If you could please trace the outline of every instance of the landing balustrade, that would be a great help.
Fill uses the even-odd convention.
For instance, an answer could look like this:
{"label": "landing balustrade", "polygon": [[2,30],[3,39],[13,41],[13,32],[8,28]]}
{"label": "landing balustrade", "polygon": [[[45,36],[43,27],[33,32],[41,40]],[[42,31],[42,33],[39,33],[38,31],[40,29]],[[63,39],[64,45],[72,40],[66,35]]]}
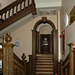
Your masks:
{"label": "landing balustrade", "polygon": [[30,13],[34,14],[32,15],[36,14],[36,10],[34,0],[18,0],[12,3],[6,7],[4,9],[0,10],[0,30],[1,30],[6,27],[13,23],[14,22],[25,16]]}
{"label": "landing balustrade", "polygon": [[75,75],[75,44],[74,43],[70,43],[69,45],[68,43],[69,49],[69,53],[65,60],[62,62],[61,63],[61,75]]}

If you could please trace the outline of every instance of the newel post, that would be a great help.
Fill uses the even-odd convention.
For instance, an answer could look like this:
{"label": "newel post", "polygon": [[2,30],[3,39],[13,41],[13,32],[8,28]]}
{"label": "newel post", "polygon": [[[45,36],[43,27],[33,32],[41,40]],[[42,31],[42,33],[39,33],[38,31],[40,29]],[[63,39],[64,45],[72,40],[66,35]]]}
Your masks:
{"label": "newel post", "polygon": [[10,43],[12,40],[12,38],[9,33],[7,33],[5,39],[5,40],[7,42],[2,44],[3,48],[3,75],[13,75],[13,49],[14,45]]}
{"label": "newel post", "polygon": [[36,15],[36,6],[34,0],[32,0],[32,14],[35,15]]}
{"label": "newel post", "polygon": [[70,58],[69,69],[69,75],[74,75],[74,53],[73,55],[74,49],[72,48],[75,48],[75,44],[74,43],[70,43],[69,45],[68,43],[69,48],[70,52],[69,50],[70,54]]}
{"label": "newel post", "polygon": [[26,75],[26,65],[27,61],[26,59],[25,61],[26,57],[25,53],[23,53],[22,57],[21,57],[25,67],[25,75]]}

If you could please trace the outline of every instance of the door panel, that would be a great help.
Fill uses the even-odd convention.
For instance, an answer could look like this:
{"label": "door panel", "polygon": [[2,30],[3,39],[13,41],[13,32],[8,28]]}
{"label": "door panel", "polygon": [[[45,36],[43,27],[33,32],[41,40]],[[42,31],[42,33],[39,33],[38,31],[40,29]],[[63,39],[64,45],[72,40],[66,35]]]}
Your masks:
{"label": "door panel", "polygon": [[45,53],[51,53],[50,49],[51,51],[51,35],[49,34],[41,34],[40,37],[40,45],[41,53],[47,54]]}

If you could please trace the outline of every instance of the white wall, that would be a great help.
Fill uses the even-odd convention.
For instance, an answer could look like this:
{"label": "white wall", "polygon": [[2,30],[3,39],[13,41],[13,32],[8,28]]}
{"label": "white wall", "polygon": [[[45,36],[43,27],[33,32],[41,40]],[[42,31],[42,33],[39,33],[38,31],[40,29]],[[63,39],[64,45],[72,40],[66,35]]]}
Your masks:
{"label": "white wall", "polygon": [[57,7],[62,5],[61,2],[63,0],[35,0],[36,6],[38,8],[43,8],[46,7],[44,8],[49,7]]}
{"label": "white wall", "polygon": [[45,25],[41,27],[40,30],[40,34],[51,34],[52,29],[48,26]]}
{"label": "white wall", "polygon": [[2,9],[13,2],[17,0],[0,0],[0,11]]}
{"label": "white wall", "polygon": [[63,0],[62,3],[63,7],[62,5],[61,14],[61,33],[64,29],[66,32],[66,49],[65,53],[67,54],[63,55],[63,59],[65,59],[69,52],[69,48],[67,44],[72,43],[72,42],[75,43],[75,22],[73,22],[70,26],[66,27],[65,28],[64,19],[64,15],[66,12],[69,16],[69,14],[74,6],[75,6],[75,0],[68,0],[70,1],[66,0]]}
{"label": "white wall", "polygon": [[[32,53],[32,30],[35,24],[38,20],[42,19],[42,16],[38,16],[38,17],[25,24],[24,23],[20,22],[23,24],[24,24],[24,25],[19,28],[11,33],[12,39],[13,37],[12,43],[14,43],[17,39],[21,44],[19,48],[17,48],[15,46],[14,51],[21,59],[22,52],[23,54],[23,51],[26,55],[26,59],[28,60],[28,55],[31,55]],[[47,19],[51,20],[55,25],[56,29],[57,27],[57,15],[51,16],[53,15],[48,16],[50,15],[46,16],[43,17],[47,17]]]}

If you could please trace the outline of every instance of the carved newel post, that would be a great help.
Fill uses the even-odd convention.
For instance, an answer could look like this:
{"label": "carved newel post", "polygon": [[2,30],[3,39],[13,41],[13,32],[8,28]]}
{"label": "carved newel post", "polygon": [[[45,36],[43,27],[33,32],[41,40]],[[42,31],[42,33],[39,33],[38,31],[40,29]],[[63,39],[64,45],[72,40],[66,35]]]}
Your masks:
{"label": "carved newel post", "polygon": [[69,69],[69,75],[74,75],[74,52],[73,54],[74,50],[73,48],[75,48],[75,44],[74,43],[70,43],[69,45],[68,43],[69,48],[70,52],[69,50],[70,54],[70,58]]}
{"label": "carved newel post", "polygon": [[27,60],[25,60],[26,58],[25,53],[23,53],[22,57],[21,57],[23,61],[25,68],[25,75],[26,75],[26,66]]}
{"label": "carved newel post", "polygon": [[3,48],[3,75],[13,75],[13,49],[14,45],[10,43],[12,40],[12,36],[11,38],[10,33],[7,33],[5,39],[6,43],[4,43],[2,44]]}

